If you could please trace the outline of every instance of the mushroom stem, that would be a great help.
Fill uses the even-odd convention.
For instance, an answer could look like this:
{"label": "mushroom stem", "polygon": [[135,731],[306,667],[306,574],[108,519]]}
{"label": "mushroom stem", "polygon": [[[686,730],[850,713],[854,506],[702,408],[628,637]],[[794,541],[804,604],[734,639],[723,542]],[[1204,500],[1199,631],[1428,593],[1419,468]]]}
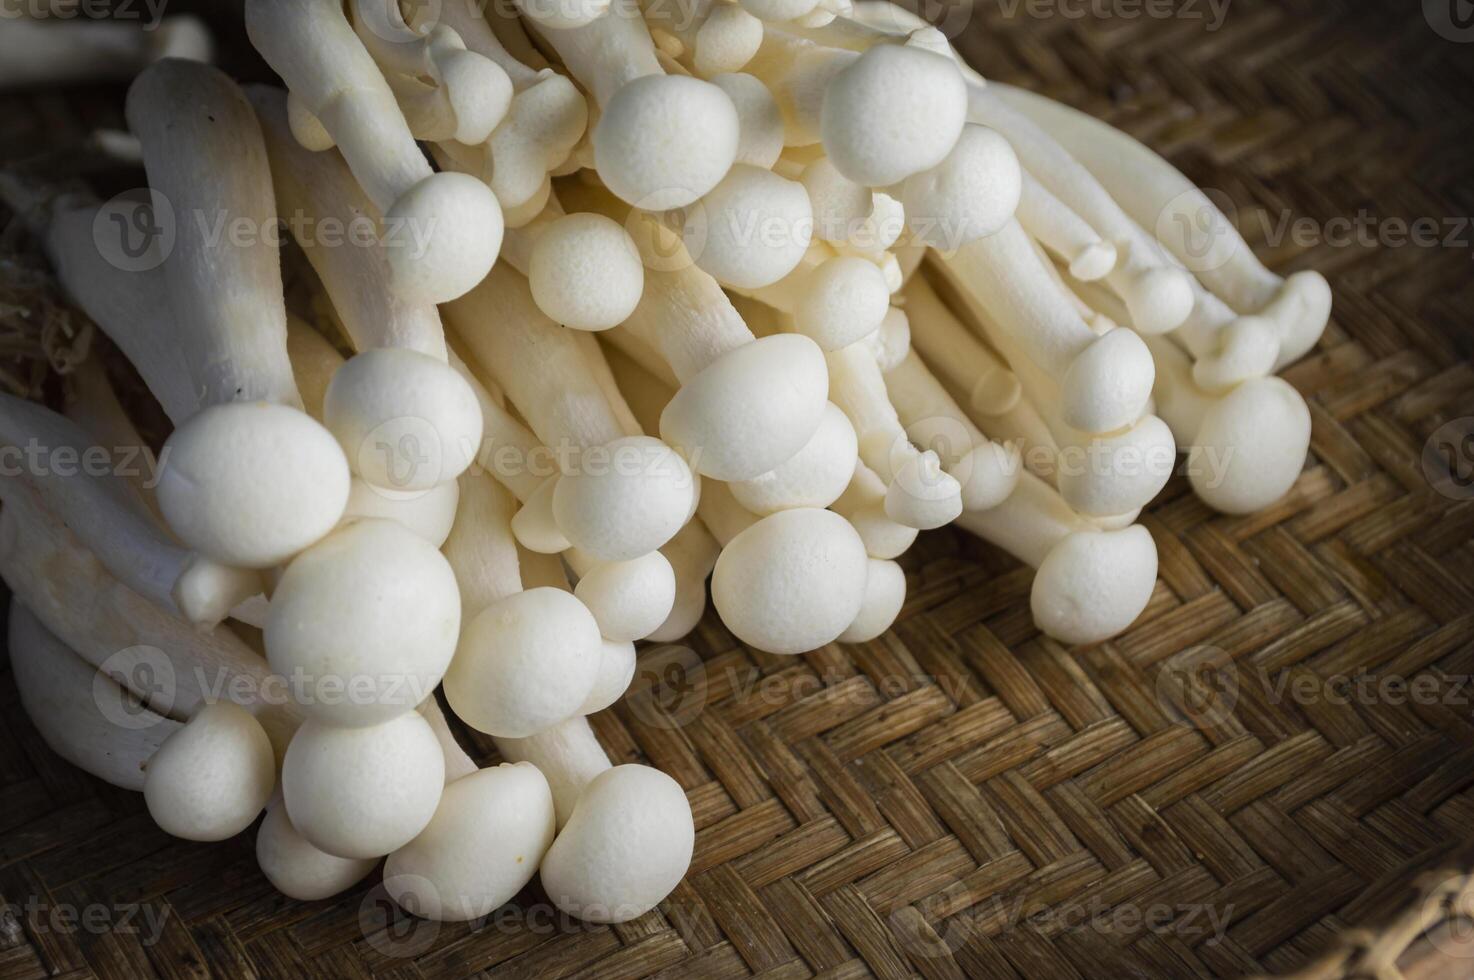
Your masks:
{"label": "mushroom stem", "polygon": [[[261,581],[255,573],[214,563],[177,546],[158,525],[152,512],[134,486],[110,472],[97,472],[99,462],[110,468],[113,460],[107,448],[97,445],[77,425],[37,404],[0,393],[0,441],[18,456],[37,448],[49,455],[33,464],[17,467],[19,474],[0,483],[0,495],[8,504],[24,495],[59,520],[120,584],[201,628],[212,629],[238,604],[261,591]],[[60,462],[70,457],[74,464]]]}
{"label": "mushroom stem", "polygon": [[584,716],[574,716],[537,734],[522,738],[493,738],[499,752],[507,761],[532,763],[545,775],[552,790],[558,827],[562,828],[571,816],[575,805],[586,787],[594,778],[612,766]]}
{"label": "mushroom stem", "polygon": [[152,63],[167,57],[209,62],[213,48],[207,30],[197,18],[187,16],[173,17],[148,30],[124,22],[66,22],[0,15],[7,25],[0,35],[0,92],[37,86],[55,86],[127,82]]}
{"label": "mushroom stem", "polygon": [[1153,230],[1170,252],[1235,313],[1262,315],[1276,324],[1282,345],[1276,369],[1296,360],[1308,350],[1323,331],[1330,312],[1330,290],[1321,274],[1310,270],[1285,279],[1265,268],[1233,225],[1211,198],[1155,152],[1116,128],[1047,98],[999,83],[991,89],[998,98],[1045,130],[1088,169],[1142,228]]}
{"label": "mushroom stem", "polygon": [[1022,173],[1021,194],[1017,214],[1018,219],[1024,230],[1050,250],[1064,259],[1072,276],[1081,281],[1093,281],[1109,274],[1116,266],[1118,255],[1116,247],[1104,239],[1029,173]]}
{"label": "mushroom stem", "polygon": [[[277,217],[267,156],[257,119],[240,89],[219,70],[195,63],[165,60],[144,71],[130,88],[127,109],[130,129],[139,137],[152,191],[173,207],[176,239],[162,266],[177,324],[188,326],[176,336],[205,405],[262,400],[300,408],[301,403],[285,348],[286,320],[278,248],[269,233]],[[244,222],[248,232],[243,240],[234,233],[236,225]]]}
{"label": "mushroom stem", "polygon": [[48,746],[66,761],[115,786],[137,792],[143,791],[146,764],[168,737],[183,727],[181,723],[151,711],[69,649],[18,599],[12,598],[9,608],[8,643],[9,663],[24,709]]}

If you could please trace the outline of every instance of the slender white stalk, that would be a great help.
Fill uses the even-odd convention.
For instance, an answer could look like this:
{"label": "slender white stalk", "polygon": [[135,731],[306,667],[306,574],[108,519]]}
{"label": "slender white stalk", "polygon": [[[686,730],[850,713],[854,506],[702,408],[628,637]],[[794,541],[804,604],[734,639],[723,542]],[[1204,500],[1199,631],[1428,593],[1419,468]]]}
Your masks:
{"label": "slender white stalk", "polygon": [[213,44],[204,25],[197,18],[185,16],[172,17],[148,31],[125,22],[52,20],[0,15],[6,26],[0,34],[0,91],[33,87],[126,82],[149,65],[164,58],[210,61]]}

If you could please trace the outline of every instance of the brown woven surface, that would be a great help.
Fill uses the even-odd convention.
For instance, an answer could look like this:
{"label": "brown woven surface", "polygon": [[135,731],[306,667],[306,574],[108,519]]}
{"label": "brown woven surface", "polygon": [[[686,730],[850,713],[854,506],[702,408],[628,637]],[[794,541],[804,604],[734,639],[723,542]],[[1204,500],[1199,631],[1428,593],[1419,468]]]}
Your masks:
{"label": "brown woven surface", "polygon": [[[536,891],[477,927],[417,924],[392,915],[367,884],[338,899],[306,906],[278,897],[255,870],[250,836],[210,847],[174,842],[152,826],[138,797],[107,788],[52,757],[22,715],[9,677],[0,680],[0,899],[34,908],[0,920],[0,976],[647,977],[1163,977],[1254,974],[1385,975],[1399,955],[1410,977],[1474,975],[1467,925],[1474,860],[1474,684],[1474,504],[1433,493],[1418,463],[1426,439],[1444,422],[1474,414],[1474,373],[1468,360],[1474,167],[1474,47],[1441,40],[1412,0],[1385,3],[1232,1],[1219,31],[1194,18],[1027,16],[1035,6],[987,0],[957,41],[986,75],[1043,89],[1146,138],[1202,185],[1229,195],[1250,238],[1276,267],[1323,269],[1337,290],[1335,319],[1319,349],[1287,374],[1312,404],[1314,459],[1288,500],[1250,519],[1215,516],[1176,479],[1144,519],[1161,548],[1161,582],[1144,618],[1116,642],[1072,652],[1037,635],[1027,612],[1028,573],[990,549],[951,531],[925,536],[906,562],[911,593],[900,623],[879,642],[781,659],[742,649],[710,616],[690,642],[704,669],[667,654],[636,682],[664,679],[659,708],[640,694],[593,720],[613,758],[657,764],[687,787],[699,830],[691,875],[658,911],[614,929],[556,921]],[[58,95],[0,102],[0,158],[116,123],[116,105],[93,94],[82,110]],[[1391,238],[1343,245],[1263,241],[1285,216],[1325,223],[1362,209],[1380,217],[1433,218],[1462,244],[1399,248]],[[82,928],[53,913],[89,910],[105,928]],[[1061,12],[1112,6],[1060,0]]]}

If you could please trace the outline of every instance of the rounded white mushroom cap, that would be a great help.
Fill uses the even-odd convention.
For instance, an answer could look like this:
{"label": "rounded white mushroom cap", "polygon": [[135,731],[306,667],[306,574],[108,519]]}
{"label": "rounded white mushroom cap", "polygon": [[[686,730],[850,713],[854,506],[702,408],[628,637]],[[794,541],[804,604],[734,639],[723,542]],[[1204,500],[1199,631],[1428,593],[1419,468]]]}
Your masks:
{"label": "rounded white mushroom cap", "polygon": [[159,827],[173,836],[196,841],[218,841],[228,839],[248,828],[265,807],[276,786],[276,759],[271,743],[258,721],[247,711],[231,702],[204,705],[186,724],[168,737],[146,765],[143,795],[150,814]]}
{"label": "rounded white mushroom cap", "polygon": [[688,463],[666,443],[650,436],[626,436],[584,454],[571,471],[564,473],[553,487],[552,511],[559,529],[575,547],[602,561],[627,561],[661,547],[687,522],[695,486]]}
{"label": "rounded white mushroom cap", "polygon": [[1066,423],[1079,430],[1091,433],[1113,432],[1130,426],[1140,418],[1150,400],[1155,379],[1155,362],[1145,343],[1135,331],[1119,327],[1097,338],[1071,363],[1060,384],[1062,398],[1061,411]]}
{"label": "rounded white mushroom cap", "polygon": [[1157,549],[1149,531],[1139,524],[1115,531],[1087,531],[1070,534],[1051,550],[1037,570],[1031,593],[1031,607],[1036,624],[1047,634],[1069,644],[1099,643],[1127,629],[1145,607],[1154,589],[1158,564]]}
{"label": "rounded white mushroom cap", "polygon": [[412,708],[434,691],[454,654],[461,618],[459,591],[451,566],[435,547],[399,523],[366,519],[341,528],[299,556],[286,568],[271,598],[264,627],[264,641],[272,669],[285,677],[305,712],[311,717],[337,726],[372,726]]}
{"label": "rounded white mushroom cap", "polygon": [[791,334],[764,337],[727,352],[685,383],[663,410],[660,420],[661,435],[703,475],[726,481],[751,479],[778,467],[802,448],[817,429],[828,402],[828,370],[823,351],[808,337]]}
{"label": "rounded white mushroom cap", "polygon": [[724,623],[742,642],[774,654],[799,654],[835,641],[859,616],[866,588],[868,561],[863,541],[847,520],[828,510],[799,509],[783,511],[758,521],[731,540],[718,559],[711,582],[712,600]]}
{"label": "rounded white mushroom cap", "polygon": [[658,550],[627,561],[599,563],[581,577],[574,591],[593,615],[604,639],[618,642],[628,642],[644,638],[663,623],[671,611],[675,596],[675,575],[669,560]]}
{"label": "rounded white mushroom cap", "polygon": [[967,511],[985,511],[997,506],[1011,496],[1018,483],[1022,470],[1021,451],[1017,444],[1003,444],[990,442],[973,448],[949,470],[961,485],[963,508]]}
{"label": "rounded white mushroom cap", "polygon": [[544,857],[540,872],[543,887],[558,908],[587,922],[614,923],[628,921],[652,909],[674,889],[688,869],[694,846],[694,823],[686,794],[670,776],[647,766],[621,764],[596,776],[582,792],[567,822]]}
{"label": "rounded white mushroom cap", "polygon": [[778,281],[798,266],[811,242],[813,223],[808,196],[803,186],[761,167],[739,163],[733,165],[725,177],[687,213],[682,236],[696,264],[726,286],[752,290]]}
{"label": "rounded white mushroom cap", "polygon": [[304,413],[282,405],[259,402],[215,405],[200,411],[171,434],[160,455],[161,473],[156,495],[166,523],[190,548],[221,563],[246,568],[266,568],[279,564],[331,531],[343,515],[350,489],[349,466],[331,433]]}
{"label": "rounded white mushroom cap", "polygon": [[1124,514],[1145,506],[1162,490],[1176,465],[1176,444],[1170,429],[1157,415],[1146,415],[1128,429],[1092,439],[1081,454],[1062,449],[1056,480],[1061,494],[1070,506],[1084,514],[1098,517]]}
{"label": "rounded white mushroom cap", "polygon": [[725,92],[732,101],[737,112],[739,123],[738,145],[734,162],[771,169],[781,155],[784,145],[784,131],[782,114],[769,88],[752,74],[729,72],[712,75],[708,80]]}
{"label": "rounded white mushroom cap", "polygon": [[997,233],[1015,214],[1022,191],[1022,169],[1010,142],[999,133],[983,126],[967,125],[949,155],[935,167],[908,177],[901,188],[901,198],[907,221],[917,240],[946,253],[970,241]]}
{"label": "rounded white mushroom cap", "polygon": [[344,363],[334,375],[324,397],[324,422],[339,442],[354,472],[376,487],[404,491],[426,490],[457,478],[474,461],[481,445],[483,417],[476,395],[465,379],[445,362],[418,351],[398,348],[379,348],[360,353]]}
{"label": "rounded white mushroom cap", "polygon": [[514,93],[510,77],[500,65],[479,53],[466,50],[443,51],[435,58],[441,75],[440,86],[447,94],[456,123],[455,140],[470,146],[483,144],[507,115]]}
{"label": "rounded white mushroom cap", "polygon": [[756,55],[764,39],[763,23],[737,4],[720,4],[711,8],[704,23],[697,29],[692,63],[697,74],[711,79],[718,73],[737,72]]}
{"label": "rounded white mushroom cap", "polygon": [[500,250],[504,227],[501,207],[490,187],[474,176],[452,172],[440,172],[427,177],[404,192],[385,212],[383,243],[395,289],[410,298],[438,304],[458,299],[485,278]]}
{"label": "rounded white mushroom cap", "polygon": [[344,521],[367,518],[391,520],[409,529],[438,549],[445,543],[453,525],[459,501],[459,481],[448,481],[426,491],[397,491],[374,486],[359,478],[353,478]]}
{"label": "rounded white mushroom cap", "polygon": [[859,643],[874,640],[890,628],[903,607],[906,594],[906,582],[904,572],[895,561],[871,558],[868,562],[867,582],[860,613],[838,639],[844,643]]}
{"label": "rounded white mushroom cap", "polygon": [[592,689],[578,711],[578,715],[589,715],[603,710],[618,701],[629,688],[637,666],[637,652],[633,642],[619,642],[603,639],[599,671]]}
{"label": "rounded white mushroom cap", "polygon": [[488,606],[466,625],[454,660],[445,677],[445,692],[453,710],[464,722],[487,734],[509,738],[526,738],[576,714],[596,683],[603,643],[594,617],[578,598],[560,589],[543,587],[512,594]]}
{"label": "rounded white mushroom cap", "polygon": [[883,270],[873,262],[856,256],[839,256],[828,259],[812,270],[804,280],[804,288],[794,310],[795,327],[800,333],[811,338],[825,351],[839,350],[874,333],[880,326],[889,311],[890,291]]}
{"label": "rounded white mushroom cap", "polygon": [[964,126],[967,106],[966,85],[955,63],[948,58],[915,47],[879,44],[845,67],[831,81],[824,97],[820,126],[824,149],[841,173],[859,184],[884,188],[937,165],[951,152]]}
{"label": "rounded white mushroom cap", "polygon": [[637,247],[623,226],[606,216],[590,213],[572,213],[554,220],[543,232],[532,249],[528,272],[531,291],[538,308],[555,322],[575,329],[596,331],[612,328],[627,318],[639,303],[644,287],[644,270]]}
{"label": "rounded white mushroom cap", "polygon": [[858,450],[857,436],[848,417],[834,403],[827,403],[820,424],[806,445],[792,457],[776,468],[751,480],[734,482],[729,485],[732,494],[743,507],[755,514],[765,516],[783,510],[799,508],[826,508],[841,496],[853,476]]}
{"label": "rounded white mushroom cap", "polygon": [[956,478],[944,470],[937,452],[928,450],[910,457],[898,468],[887,489],[884,512],[892,521],[921,530],[930,530],[944,526],[959,517],[963,508],[962,487]]}
{"label": "rounded white mushroom cap", "polygon": [[1277,329],[1271,321],[1257,316],[1243,316],[1233,320],[1218,332],[1215,352],[1197,359],[1192,368],[1192,377],[1199,387],[1210,393],[1225,392],[1247,380],[1267,376],[1274,371],[1280,352],[1280,341]]}
{"label": "rounded white mushroom cap", "polygon": [[424,829],[435,813],[444,785],[444,754],[433,730],[418,712],[408,711],[372,728],[341,728],[309,720],[293,736],[282,766],[282,785],[285,803],[293,827],[314,847],[337,857],[364,859],[383,857],[408,843]]}
{"label": "rounded white mushroom cap", "polygon": [[555,835],[554,805],[548,782],[534,764],[523,762],[478,770],[446,785],[433,819],[414,840],[390,854],[384,868],[384,884],[389,896],[407,912],[435,921],[467,921],[487,914],[513,898],[533,877]]}
{"label": "rounded white mushroom cap", "polygon": [[1287,278],[1275,306],[1286,306],[1298,314],[1283,324],[1284,332],[1280,338],[1281,347],[1276,369],[1282,368],[1303,356],[1314,346],[1326,327],[1333,301],[1332,289],[1323,274],[1315,270],[1301,270]]}
{"label": "rounded white mushroom cap", "polygon": [[650,75],[634,79],[620,88],[605,106],[592,138],[596,170],[610,191],[628,203],[652,211],[683,207],[703,197],[725,176],[736,157],[740,124],[735,106],[721,88],[696,78],[674,75]]}
{"label": "rounded white mushroom cap", "polygon": [[1311,418],[1303,397],[1284,380],[1272,377],[1247,381],[1213,404],[1204,417],[1188,457],[1189,479],[1196,493],[1213,508],[1228,514],[1247,514],[1271,505],[1289,492],[1303,470],[1311,436]]}
{"label": "rounded white mushroom cap", "polygon": [[557,554],[569,548],[571,544],[559,528],[553,513],[553,494],[561,477],[556,474],[542,482],[514,515],[511,522],[511,529],[519,544],[527,550],[543,554]]}
{"label": "rounded white mushroom cap", "polygon": [[1125,301],[1133,329],[1148,334],[1161,334],[1175,329],[1185,322],[1195,306],[1196,299],[1186,271],[1173,267],[1155,267],[1126,280],[1121,287],[1121,298]]}
{"label": "rounded white mushroom cap", "polygon": [[301,901],[317,901],[343,892],[367,876],[379,862],[377,858],[352,859],[334,856],[315,847],[295,830],[282,802],[278,802],[269,808],[257,834],[256,855],[259,867],[273,887],[286,896]]}
{"label": "rounded white mushroom cap", "polygon": [[896,558],[905,553],[914,543],[920,532],[915,528],[897,522],[886,515],[882,500],[880,504],[861,507],[846,515],[863,541],[867,553],[870,557],[887,560]]}

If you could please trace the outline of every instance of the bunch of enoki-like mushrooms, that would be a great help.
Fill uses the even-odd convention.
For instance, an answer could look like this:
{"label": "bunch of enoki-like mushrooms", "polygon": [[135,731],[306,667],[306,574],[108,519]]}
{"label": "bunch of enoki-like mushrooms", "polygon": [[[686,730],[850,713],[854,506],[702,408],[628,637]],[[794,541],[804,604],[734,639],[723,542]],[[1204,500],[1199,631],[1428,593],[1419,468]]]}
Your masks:
{"label": "bunch of enoki-like mushrooms", "polygon": [[[384,859],[387,890],[410,911],[437,919],[473,919],[509,900],[535,875],[560,909],[593,921],[624,921],[656,906],[686,873],[695,831],[683,789],[652,767],[610,764],[584,717],[620,699],[636,670],[635,640],[681,638],[712,599],[726,629],[751,647],[781,655],[878,638],[902,610],[906,580],[896,561],[920,532],[955,522],[1037,568],[1030,604],[1040,630],[1072,645],[1102,641],[1129,627],[1154,592],[1157,549],[1136,519],[1186,453],[1190,482],[1211,507],[1244,514],[1281,498],[1302,472],[1311,428],[1305,402],[1273,372],[1306,353],[1326,325],[1331,297],[1321,276],[1271,274],[1207,197],[1138,142],[1073,110],[982,78],[960,63],[941,34],[886,3],[842,0],[519,0],[519,11],[445,0],[434,23],[409,22],[393,0],[246,0],[246,30],[286,88],[246,87],[200,62],[162,59],[132,82],[126,115],[153,192],[153,210],[5,174],[0,192],[40,240],[64,289],[128,358],[174,426],[147,485],[119,473],[35,465],[0,481],[0,571],[15,593],[10,652],[27,711],[58,752],[114,783],[143,791],[153,817],[172,835],[214,841],[245,831],[266,808],[256,847],[264,873],[288,896],[319,899],[352,886]],[[77,371],[65,416],[17,398],[0,399],[0,441],[76,458],[141,441],[99,371]],[[435,689],[466,724],[493,737],[508,765],[477,770],[449,733]],[[166,222],[169,230],[142,260],[122,237]],[[366,223],[368,240],[325,241],[325,229]],[[284,300],[283,255],[309,282]],[[267,233],[281,218],[298,239],[292,252]],[[145,662],[168,694],[137,681]]]}

